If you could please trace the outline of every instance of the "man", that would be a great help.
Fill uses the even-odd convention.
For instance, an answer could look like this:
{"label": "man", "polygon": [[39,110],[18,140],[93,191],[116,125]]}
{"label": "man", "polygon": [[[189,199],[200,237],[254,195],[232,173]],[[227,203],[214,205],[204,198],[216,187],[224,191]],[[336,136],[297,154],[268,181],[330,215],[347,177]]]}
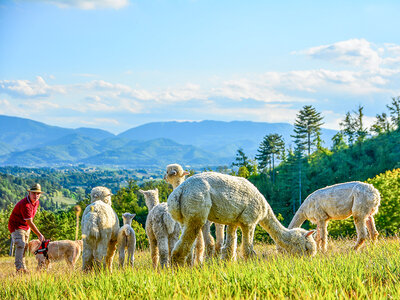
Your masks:
{"label": "man", "polygon": [[38,237],[41,242],[45,240],[44,236],[40,232],[33,222],[33,218],[35,217],[39,204],[39,199],[42,193],[40,184],[36,183],[28,190],[28,196],[19,201],[15,206],[9,218],[8,228],[15,246],[15,264],[17,273],[27,273],[24,257],[24,255],[28,242],[31,229]]}

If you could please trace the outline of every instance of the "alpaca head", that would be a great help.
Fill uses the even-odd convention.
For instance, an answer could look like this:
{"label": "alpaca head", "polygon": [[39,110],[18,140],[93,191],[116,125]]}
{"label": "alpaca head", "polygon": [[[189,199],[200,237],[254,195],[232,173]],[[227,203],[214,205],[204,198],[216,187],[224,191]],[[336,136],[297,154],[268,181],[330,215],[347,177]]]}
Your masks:
{"label": "alpaca head", "polygon": [[132,214],[127,212],[123,214],[122,217],[124,225],[128,224],[129,225],[131,226],[132,220],[136,215],[137,214]]}
{"label": "alpaca head", "polygon": [[111,192],[108,188],[100,186],[93,188],[91,192],[91,203],[100,200],[107,204],[111,206],[111,197],[112,193]]}
{"label": "alpaca head", "polygon": [[28,249],[30,253],[34,254],[35,251],[40,248],[41,244],[41,243],[38,239],[34,239],[34,240],[29,241],[28,245]]}
{"label": "alpaca head", "polygon": [[143,194],[145,199],[146,205],[147,206],[149,211],[156,205],[159,204],[158,189],[156,188],[153,190],[149,190],[145,191],[140,189],[139,192]]}
{"label": "alpaca head", "polygon": [[172,185],[174,189],[185,180],[185,176],[190,174],[189,173],[189,172],[183,170],[183,168],[178,164],[171,164],[167,166],[166,174],[164,176],[164,180],[168,183]]}
{"label": "alpaca head", "polygon": [[317,245],[313,237],[314,230],[308,231],[304,229],[300,228],[294,228],[289,231],[290,242],[285,244],[284,249],[288,252],[294,254],[310,256],[314,256],[317,252]]}

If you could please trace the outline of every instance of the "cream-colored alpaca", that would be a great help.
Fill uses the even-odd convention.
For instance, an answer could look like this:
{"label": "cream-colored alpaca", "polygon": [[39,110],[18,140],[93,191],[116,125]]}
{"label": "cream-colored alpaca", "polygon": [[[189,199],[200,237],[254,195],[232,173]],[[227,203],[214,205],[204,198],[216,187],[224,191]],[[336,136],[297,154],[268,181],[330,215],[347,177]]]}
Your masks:
{"label": "cream-colored alpaca", "polygon": [[136,214],[132,214],[127,212],[122,215],[124,225],[120,229],[118,233],[118,241],[119,263],[120,267],[124,267],[125,259],[125,251],[128,255],[127,259],[127,263],[132,267],[134,262],[134,256],[136,245],[136,237],[134,229],[131,227],[132,221]]}
{"label": "cream-colored alpaca", "polygon": [[291,228],[300,227],[305,220],[309,220],[317,225],[317,234],[316,239],[318,247],[323,251],[327,251],[327,237],[328,235],[327,228],[329,220],[341,220],[353,216],[358,238],[355,247],[356,251],[364,242],[367,236],[367,228],[372,240],[375,241],[378,235],[374,222],[373,216],[378,212],[378,208],[380,204],[380,196],[379,191],[370,184],[356,181],[352,182],[342,183],[320,189],[314,192],[307,197],[300,207],[288,227]]}
{"label": "cream-colored alpaca", "polygon": [[37,239],[33,239],[28,244],[28,248],[31,253],[35,256],[38,264],[37,269],[38,270],[43,268],[48,269],[51,262],[57,261],[65,259],[66,263],[73,269],[82,251],[82,240],[75,241],[69,240],[62,240],[49,242],[47,251],[48,259],[41,253],[35,255],[35,251],[39,249],[42,243]]}
{"label": "cream-colored alpaca", "polygon": [[155,268],[157,267],[159,260],[162,268],[167,267],[169,264],[171,252],[179,237],[180,231],[180,227],[179,223],[174,221],[168,212],[167,203],[159,203],[158,190],[157,189],[144,191],[145,190],[138,190],[145,196],[145,201],[149,211],[146,221],[145,229],[149,240],[151,255],[153,266]]}
{"label": "cream-colored alpaca", "polygon": [[[202,234],[198,238],[196,242],[196,257],[198,261],[202,261],[204,259],[202,258],[204,251],[204,244],[206,249],[206,256],[210,258],[215,254],[220,255],[224,240],[224,233],[225,225],[215,223],[216,239],[216,243],[210,232],[210,227],[212,223],[208,219],[206,223],[202,229]],[[183,170],[183,168],[178,164],[171,164],[166,167],[168,168],[164,177],[165,181],[173,186],[173,190],[178,186],[185,180],[185,176],[190,174],[188,172]]]}
{"label": "cream-colored alpaca", "polygon": [[266,200],[253,184],[244,178],[211,172],[205,172],[191,177],[179,185],[168,197],[168,210],[174,219],[183,224],[183,232],[172,253],[172,263],[182,265],[203,225],[209,220],[216,223],[228,225],[226,241],[222,252],[224,259],[232,259],[236,251],[236,230],[240,225],[243,235],[243,249],[245,258],[254,255],[253,244],[254,231],[258,222],[267,231],[275,242],[282,248],[291,253],[310,255],[316,255],[316,244],[312,236],[313,231],[309,231],[299,228],[288,230],[278,221]]}
{"label": "cream-colored alpaca", "polygon": [[83,243],[82,261],[83,261],[82,267],[84,271],[91,270],[93,267],[100,268],[101,264],[110,271],[112,271],[112,264],[116,248],[119,226],[119,221],[117,216],[111,206],[111,193],[109,189],[105,187],[94,187],[91,192],[91,204],[87,206],[83,214],[81,223]]}

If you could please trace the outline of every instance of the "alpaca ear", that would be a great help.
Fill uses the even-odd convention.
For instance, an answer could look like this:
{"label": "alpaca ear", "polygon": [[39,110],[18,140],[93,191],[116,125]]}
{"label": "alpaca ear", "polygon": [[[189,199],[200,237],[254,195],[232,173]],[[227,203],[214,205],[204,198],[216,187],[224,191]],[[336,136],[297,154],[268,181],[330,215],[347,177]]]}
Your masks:
{"label": "alpaca ear", "polygon": [[132,219],[137,215],[134,213],[132,214],[131,215]]}
{"label": "alpaca ear", "polygon": [[305,237],[307,237],[311,235],[317,231],[315,230],[312,230],[308,231],[305,235]]}
{"label": "alpaca ear", "polygon": [[156,186],[155,191],[158,192],[158,188]]}
{"label": "alpaca ear", "polygon": [[145,191],[141,189],[139,189],[139,192],[143,194],[145,193]]}
{"label": "alpaca ear", "polygon": [[184,171],[182,176],[189,175],[190,173],[188,171]]}

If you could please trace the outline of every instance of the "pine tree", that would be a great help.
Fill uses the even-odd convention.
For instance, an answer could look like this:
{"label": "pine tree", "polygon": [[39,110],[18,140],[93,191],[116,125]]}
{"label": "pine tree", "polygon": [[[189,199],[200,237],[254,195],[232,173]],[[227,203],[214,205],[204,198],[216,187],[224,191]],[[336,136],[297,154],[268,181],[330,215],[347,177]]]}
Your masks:
{"label": "pine tree", "polygon": [[391,117],[392,123],[395,129],[400,131],[400,96],[396,97],[398,98],[393,97],[392,100],[391,107],[390,105],[386,105],[389,110]]}
{"label": "pine tree", "polygon": [[356,112],[355,111],[356,116],[354,119],[355,132],[356,134],[357,142],[363,142],[366,138],[368,134],[368,132],[366,128],[364,127],[363,122],[364,113],[363,112],[364,107],[360,105],[359,106]]}
{"label": "pine tree", "polygon": [[236,166],[239,168],[243,166],[246,167],[250,174],[251,175],[256,174],[257,172],[257,168],[254,162],[255,161],[250,160],[244,152],[242,148],[239,148],[237,151],[236,155],[235,162],[232,163],[232,166]]}
{"label": "pine tree", "polygon": [[265,136],[258,150],[259,154],[255,156],[259,163],[260,168],[265,169],[269,163],[271,170],[272,168],[272,177],[274,183],[275,171],[275,157],[281,159],[284,154],[285,150],[285,145],[282,136],[278,134],[270,134]]}
{"label": "pine tree", "polygon": [[346,147],[347,146],[344,140],[343,132],[340,131],[336,133],[332,138],[333,143],[332,148],[333,151],[337,151]]}
{"label": "pine tree", "polygon": [[320,135],[321,127],[324,123],[322,122],[323,118],[320,113],[317,112],[315,108],[310,105],[306,105],[298,112],[296,120],[294,126],[294,131],[296,133],[292,136],[296,145],[296,149],[302,153],[303,153],[306,149],[310,157],[312,147],[317,146],[318,136]]}
{"label": "pine tree", "polygon": [[388,132],[391,130],[391,125],[388,119],[388,117],[386,113],[382,113],[381,115],[377,114],[375,123],[371,126],[370,131],[378,135]]}
{"label": "pine tree", "polygon": [[352,145],[354,141],[355,132],[356,132],[355,126],[355,122],[352,117],[350,112],[347,112],[345,118],[341,123],[340,121],[340,127],[341,125],[343,135],[347,137],[347,141],[349,145]]}

